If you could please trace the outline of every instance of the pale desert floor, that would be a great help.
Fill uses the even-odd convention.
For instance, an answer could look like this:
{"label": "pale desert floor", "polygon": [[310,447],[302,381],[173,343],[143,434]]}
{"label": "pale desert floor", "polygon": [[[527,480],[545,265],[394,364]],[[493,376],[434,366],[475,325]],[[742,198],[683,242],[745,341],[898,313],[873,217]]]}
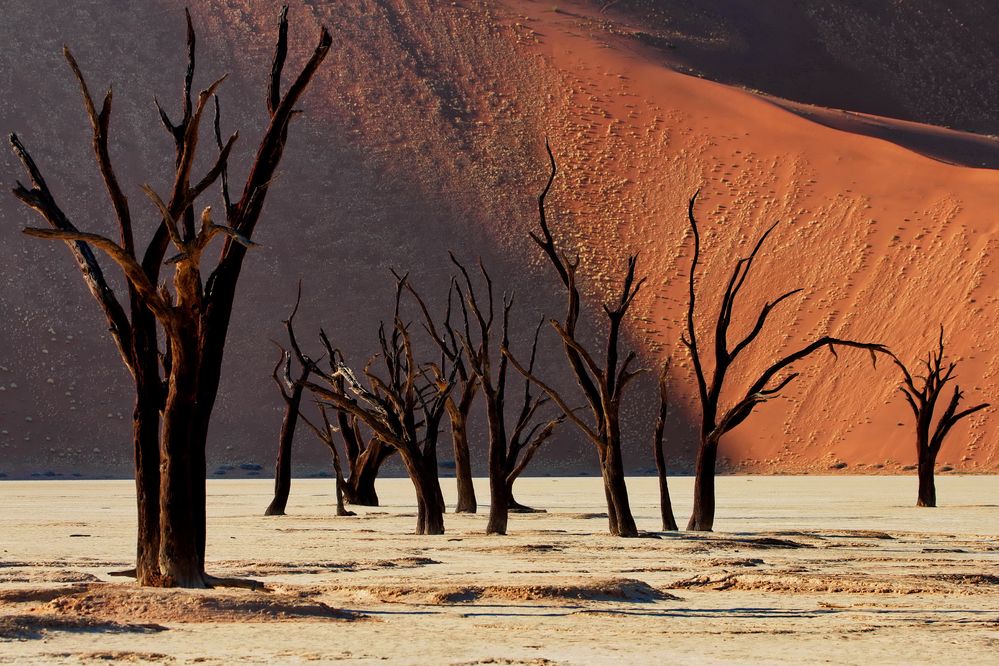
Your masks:
{"label": "pale desert floor", "polygon": [[[266,583],[266,591],[231,589],[199,592],[143,590],[106,574],[128,566],[133,546],[132,484],[125,481],[0,482],[0,663],[89,663],[115,661],[175,663],[373,662],[447,664],[806,662],[833,663],[995,663],[999,649],[999,477],[946,477],[939,479],[940,509],[915,509],[913,477],[726,477],[719,480],[719,514],[714,534],[653,534],[653,538],[625,540],[607,536],[599,478],[537,478],[518,481],[518,500],[550,510],[548,514],[512,515],[509,537],[484,537],[485,515],[446,515],[446,536],[415,537],[413,496],[406,479],[379,481],[383,506],[346,519],[332,517],[329,480],[295,480],[287,517],[263,518],[271,484],[264,480],[209,481],[209,560],[212,574],[253,578]],[[628,480],[640,529],[658,528],[656,479],[636,478]],[[672,480],[678,522],[685,522],[690,503],[691,479]],[[453,481],[445,480],[445,494],[453,499]],[[480,501],[489,495],[480,483]]]}

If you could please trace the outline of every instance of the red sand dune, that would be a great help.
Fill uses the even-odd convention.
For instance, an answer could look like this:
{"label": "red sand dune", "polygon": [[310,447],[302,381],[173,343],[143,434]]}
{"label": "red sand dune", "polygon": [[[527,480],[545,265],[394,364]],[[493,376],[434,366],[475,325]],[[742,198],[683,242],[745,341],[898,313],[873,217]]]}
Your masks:
{"label": "red sand dune", "polygon": [[[516,2],[371,2],[291,4],[293,57],[303,58],[322,20],[333,31],[334,49],[298,120],[257,240],[264,244],[244,272],[209,457],[210,465],[255,461],[269,467],[281,406],[269,377],[273,348],[299,276],[305,277],[302,337],[320,321],[356,360],[372,351],[373,332],[391,297],[387,267],[410,269],[425,291],[441,291],[447,283],[446,249],[485,257],[500,280],[518,291],[526,330],[542,312],[561,313],[561,293],[525,233],[535,223],[534,198],[545,177],[542,138],[549,135],[562,168],[550,201],[555,226],[569,249],[580,254],[591,307],[616,286],[626,254],[640,250],[640,270],[650,277],[628,332],[650,366],[671,354],[679,366],[670,443],[678,470],[689,466],[696,411],[686,355],[679,345],[691,245],[683,211],[691,192],[703,188],[698,213],[704,231],[700,313],[709,316],[734,262],[766,227],[781,219],[738,306],[736,329],[747,327],[766,298],[803,286],[735,370],[739,381],[783,351],[823,334],[882,342],[911,362],[930,347],[942,322],[970,401],[996,394],[996,230],[991,194],[999,189],[998,172],[963,165],[996,163],[993,139],[921,123],[992,132],[997,102],[990,87],[980,91],[979,104],[960,95],[975,79],[957,61],[987,27],[961,20],[931,22],[953,45],[932,62],[912,56],[913,32],[939,43],[929,24],[884,10],[890,32],[867,52],[846,46],[879,17],[846,1],[829,3],[826,12],[775,12],[771,3],[732,3],[729,13],[669,2],[569,3]],[[128,469],[129,385],[66,251],[17,234],[32,218],[9,197],[0,199],[1,340],[0,359],[0,470],[16,476],[36,471],[126,474]],[[57,44],[69,42],[96,89],[115,81],[115,154],[139,208],[138,185],[169,167],[171,144],[152,113],[151,93],[175,106],[183,63],[180,3],[164,2],[122,16],[93,5],[65,9],[52,2],[14,9],[0,33],[4,40],[1,115],[32,149],[80,227],[106,228],[107,211],[88,157],[85,121]],[[824,471],[843,461],[847,472],[892,472],[915,462],[909,413],[896,389],[897,372],[859,352],[813,356],[790,389],[724,440],[722,454],[731,469],[771,472]],[[221,95],[226,128],[240,127],[244,152],[259,134],[275,17],[250,0],[215,0],[192,7],[200,47],[198,84],[230,70]],[[938,459],[960,471],[999,470],[994,407],[958,425]],[[631,470],[651,467],[647,450],[654,395],[650,382],[634,393],[627,458]],[[567,430],[534,470],[562,472],[593,468],[591,451]],[[323,451],[302,436],[302,471],[324,465]],[[789,52],[777,42],[807,24],[817,37]],[[541,370],[568,382],[551,340]],[[21,174],[6,153],[0,161],[9,182]],[[972,64],[995,71],[988,48]],[[928,0],[916,3],[930,15],[941,10]],[[857,114],[807,105],[836,104]],[[698,70],[718,83],[676,70]]]}

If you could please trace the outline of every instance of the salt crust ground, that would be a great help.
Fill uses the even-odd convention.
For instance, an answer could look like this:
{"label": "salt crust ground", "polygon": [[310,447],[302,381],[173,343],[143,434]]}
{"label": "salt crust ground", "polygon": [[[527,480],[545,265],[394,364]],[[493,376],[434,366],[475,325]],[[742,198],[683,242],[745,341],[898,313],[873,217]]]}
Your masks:
{"label": "salt crust ground", "polygon": [[[0,663],[251,663],[356,661],[422,664],[675,663],[994,663],[999,641],[999,478],[953,476],[940,479],[940,509],[912,508],[915,480],[901,477],[728,477],[720,479],[718,532],[708,535],[676,534],[624,541],[606,536],[599,480],[590,478],[523,479],[517,497],[550,513],[512,517],[510,537],[484,537],[485,515],[446,515],[448,533],[441,537],[413,536],[414,500],[407,480],[379,481],[383,506],[346,519],[331,516],[329,480],[295,480],[289,517],[263,518],[271,485],[265,481],[210,481],[210,570],[217,575],[250,577],[266,583],[266,591],[224,590],[199,592],[143,590],[106,574],[128,566],[134,528],[130,482],[0,482]],[[629,482],[640,528],[657,529],[656,480],[640,477]],[[689,510],[690,479],[672,482],[680,522]]]}

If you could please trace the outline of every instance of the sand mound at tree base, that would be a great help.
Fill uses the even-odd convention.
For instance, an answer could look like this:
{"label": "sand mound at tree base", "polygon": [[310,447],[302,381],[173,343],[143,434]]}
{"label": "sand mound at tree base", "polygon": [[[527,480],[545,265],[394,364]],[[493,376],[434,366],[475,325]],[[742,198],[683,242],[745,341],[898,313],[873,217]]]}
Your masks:
{"label": "sand mound at tree base", "polygon": [[[366,618],[362,614],[333,608],[302,593],[275,593],[247,590],[194,590],[143,588],[132,585],[107,584],[73,586],[54,590],[5,590],[0,596],[0,609],[13,606],[18,613],[4,616],[0,628],[0,635],[37,635],[40,631],[64,628],[92,629],[102,631],[128,631],[138,623],[257,622],[292,620],[356,620]],[[25,607],[38,601],[46,605]]]}
{"label": "sand mound at tree base", "polygon": [[191,590],[144,588],[107,584],[86,587],[82,590],[54,598],[48,605],[60,613],[111,620],[122,619],[182,623],[212,621],[216,622],[273,621],[314,618],[318,619],[355,620],[365,617],[360,614],[336,609],[301,594],[284,594],[239,590]]}
{"label": "sand mound at tree base", "polygon": [[625,578],[617,578],[578,584],[464,585],[418,586],[374,586],[362,588],[337,587],[329,591],[343,591],[373,596],[382,602],[398,602],[438,604],[445,603],[462,603],[491,600],[516,602],[548,600],[557,601],[575,600],[580,601],[625,601],[646,603],[665,600],[678,600],[676,596],[659,590],[640,580]]}

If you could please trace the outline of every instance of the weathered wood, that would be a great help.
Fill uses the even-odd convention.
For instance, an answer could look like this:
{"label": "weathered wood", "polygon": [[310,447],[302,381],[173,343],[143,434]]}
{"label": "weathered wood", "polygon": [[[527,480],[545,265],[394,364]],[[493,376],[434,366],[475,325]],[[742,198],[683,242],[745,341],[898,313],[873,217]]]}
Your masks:
{"label": "weathered wood", "polygon": [[758,404],[775,397],[799,375],[792,372],[777,380],[778,376],[794,363],[826,347],[836,356],[836,347],[866,349],[876,362],[876,353],[890,353],[884,345],[824,336],[776,361],[762,371],[743,396],[735,405],[727,409],[720,408],[720,402],[729,369],[739,355],[754,342],[763,330],[769,316],[778,305],[802,290],[795,288],[764,304],[751,331],[731,347],[728,338],[735,302],[751,271],[754,261],[777,224],[772,225],[759,238],[748,256],[738,260],[727,283],[715,321],[714,332],[714,370],[709,382],[704,369],[696,328],[696,272],[700,257],[700,236],[694,211],[699,191],[690,198],[687,212],[694,243],[689,276],[689,296],[686,321],[686,333],[680,337],[691,357],[701,406],[701,428],[695,466],[694,500],[692,514],[687,525],[687,530],[712,531],[715,512],[715,479],[719,444],[722,436],[746,420]]}
{"label": "weathered wood", "polygon": [[[305,385],[319,401],[340,412],[354,416],[370,430],[374,437],[397,450],[417,494],[418,513],[416,530],[418,534],[444,534],[444,507],[438,474],[437,444],[448,398],[456,383],[457,368],[444,357],[440,363],[420,363],[415,360],[409,327],[401,319],[402,294],[407,288],[408,276],[396,275],[395,308],[391,330],[383,324],[379,327],[380,354],[370,360],[363,370],[368,386],[363,386],[323,332],[321,338],[330,360],[330,373],[318,369],[315,374],[323,383],[309,380]],[[379,373],[373,365],[379,360],[383,370]]]}
{"label": "weathered wood", "polygon": [[562,322],[552,321],[553,327],[561,338],[568,363],[590,409],[593,423],[588,423],[578,416],[561,395],[510,356],[509,350],[504,348],[504,356],[510,358],[511,364],[558,405],[566,417],[593,443],[598,455],[608,508],[609,532],[615,536],[634,537],[639,534],[630,508],[621,455],[620,408],[624,390],[640,372],[629,369],[636,357],[633,351],[620,360],[620,333],[622,323],[646,278],[636,279],[637,256],[629,256],[618,302],[604,304],[603,309],[608,321],[604,365],[597,363],[590,352],[577,339],[576,329],[579,321],[581,296],[575,281],[579,260],[570,258],[558,250],[547,220],[546,200],[557,173],[557,165],[548,141],[545,145],[550,165],[549,177],[538,199],[539,233],[532,231],[528,233],[548,259],[566,290],[566,313]]}
{"label": "weathered wood", "polygon": [[[533,423],[540,407],[548,401],[545,397],[535,398],[532,394],[530,381],[525,379],[524,399],[513,429],[507,427],[507,381],[509,358],[501,351],[509,347],[510,315],[513,305],[513,295],[503,295],[498,349],[494,352],[495,299],[492,280],[481,259],[478,264],[483,289],[477,289],[467,268],[451,253],[451,261],[459,269],[460,283],[452,289],[458,295],[463,325],[460,331],[451,326],[452,336],[461,341],[464,355],[481,388],[486,406],[488,430],[488,474],[490,486],[490,510],[485,533],[503,535],[507,533],[510,509],[515,505],[512,494],[512,485],[543,442],[547,440],[564,417],[557,417],[546,423]],[[529,369],[534,369],[540,325],[535,330]]]}
{"label": "weathered wood", "polygon": [[[272,372],[272,377],[276,383],[285,405],[278,441],[278,451],[275,466],[275,490],[274,497],[265,511],[265,515],[284,515],[291,488],[291,469],[292,451],[305,383],[316,366],[316,362],[302,352],[294,332],[293,322],[301,302],[302,285],[300,280],[294,306],[288,318],[283,322],[293,351],[299,367],[298,378],[293,380],[291,376],[291,365],[292,355],[282,349],[281,355]],[[278,371],[284,366],[283,377]]]}
{"label": "weathered wood", "polygon": [[[217,391],[222,357],[240,263],[261,210],[267,187],[281,157],[293,108],[330,48],[330,34],[323,28],[316,50],[285,95],[271,111],[271,122],[250,169],[243,197],[235,207],[229,202],[227,165],[236,134],[222,143],[216,102],[215,131],[219,152],[206,174],[192,181],[202,114],[224,76],[192,98],[195,63],[195,36],[190,14],[186,11],[188,62],[182,91],[183,118],[175,125],[160,106],[161,119],[175,141],[176,155],[170,195],[166,203],[148,186],[146,192],[160,213],[160,222],[140,259],[135,246],[128,202],[113,170],[108,144],[112,97],[109,90],[98,112],[77,61],[67,49],[64,54],[80,88],[85,109],[92,128],[95,158],[118,222],[119,240],[78,230],[58,206],[35,163],[16,135],[10,143],[30,176],[31,189],[18,183],[14,195],[45,218],[51,228],[24,230],[31,236],[65,241],[78,261],[82,276],[103,311],[122,360],[135,379],[136,399],[133,421],[138,520],[136,577],[141,584],[201,587],[212,584],[204,569],[205,523],[205,447],[208,423]],[[103,251],[124,273],[129,287],[130,317],[124,311],[105,280],[94,250]],[[212,223],[210,208],[204,208],[200,229],[195,228],[194,202],[222,177],[227,223]],[[216,235],[225,235],[227,249],[206,285],[200,275],[201,254]],[[174,266],[173,289],[159,288],[162,265]],[[280,12],[279,49],[287,34],[286,10]],[[280,80],[280,66],[272,74],[269,101]],[[163,331],[165,354],[159,357],[158,328]],[[176,256],[163,263],[169,246],[176,248]]]}
{"label": "weathered wood", "polygon": [[952,428],[961,420],[989,406],[986,402],[958,411],[959,406],[965,394],[956,383],[949,402],[934,424],[936,406],[946,385],[955,379],[956,361],[945,363],[944,329],[941,324],[937,348],[929,353],[923,361],[924,373],[914,377],[902,361],[892,354],[893,361],[903,374],[903,382],[899,389],[913,413],[915,421],[918,480],[917,507],[936,507],[936,494],[934,472],[937,457],[944,441]]}
{"label": "weathered wood", "polygon": [[446,407],[449,416],[454,454],[456,485],[458,494],[456,513],[477,513],[477,501],[472,481],[471,460],[467,432],[468,417],[479,388],[478,378],[467,368],[462,349],[451,321],[456,282],[452,279],[448,293],[447,306],[442,328],[439,329],[424,300],[411,284],[407,281],[407,290],[417,303],[423,316],[423,326],[446,360],[455,366],[457,373],[456,398],[454,393],[447,398]]}
{"label": "weathered wood", "polygon": [[676,531],[678,528],[673,511],[668,485],[668,474],[664,450],[664,433],[669,404],[669,376],[671,361],[667,360],[662,367],[658,381],[660,401],[653,437],[653,452],[657,471],[660,494],[660,504],[662,527],[663,531]]}

